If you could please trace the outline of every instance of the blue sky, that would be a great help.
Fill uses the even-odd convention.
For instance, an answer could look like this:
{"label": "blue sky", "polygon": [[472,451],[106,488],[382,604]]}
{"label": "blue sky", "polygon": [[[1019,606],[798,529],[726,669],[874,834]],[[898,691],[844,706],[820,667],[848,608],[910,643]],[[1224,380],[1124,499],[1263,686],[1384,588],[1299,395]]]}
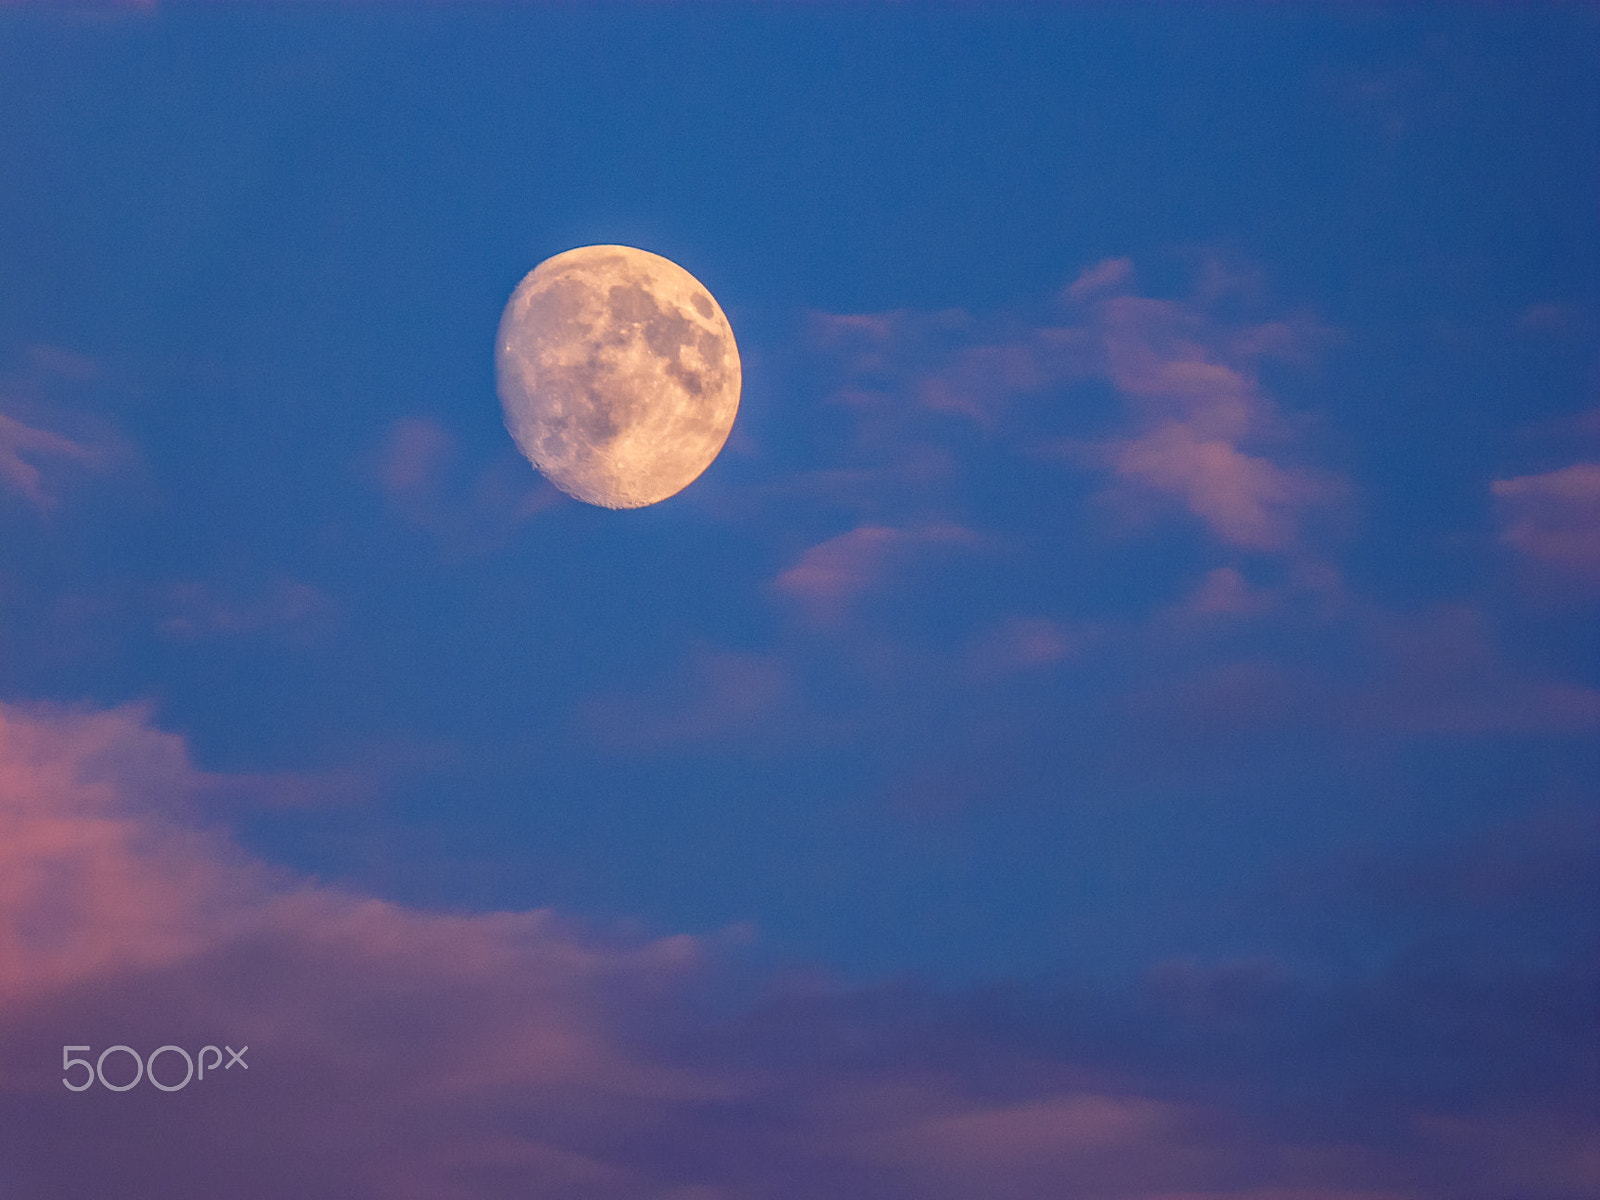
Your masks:
{"label": "blue sky", "polygon": [[[249,1007],[250,934],[279,939],[311,980],[319,927],[287,898],[394,922],[347,953],[350,995],[383,995],[389,967],[361,955],[411,945],[422,962],[437,921],[489,956],[534,909],[558,921],[508,992],[553,973],[587,998],[538,1009],[553,1025],[609,1013],[578,1087],[594,1121],[581,1135],[495,1095],[517,1167],[489,1172],[463,1129],[438,1127],[438,1155],[409,1166],[473,1196],[1577,1196],[1593,1183],[1596,779],[1600,778],[1600,84],[1591,6],[0,6],[0,698],[16,888],[0,897],[16,989],[0,1012],[7,1075],[46,1095],[44,1143],[68,1123],[53,1058],[61,1006],[124,1041],[118,994],[272,1026]],[[746,382],[735,431],[696,484],[661,505],[595,510],[557,493],[521,459],[500,422],[493,330],[518,280],[563,249],[619,242],[667,255],[712,289],[738,336]],[[638,1039],[676,1071],[788,1062],[799,1092],[749,1096],[716,1121],[663,1093],[594,1082]],[[943,1080],[861,1161],[847,1114],[897,1112],[817,1031],[848,1028],[890,1076]],[[831,1148],[764,1175],[722,1138],[739,1127]],[[360,1129],[333,1195],[400,1195]],[[416,987],[440,990],[419,1026],[453,1046],[451,958]],[[651,1013],[659,962],[696,961],[673,1016]],[[1180,1108],[1212,1158],[1149,1150]],[[0,1197],[49,1178],[46,1161],[14,1149]],[[267,1122],[300,1140],[289,1083]],[[653,1134],[619,1136],[648,1092]]]}

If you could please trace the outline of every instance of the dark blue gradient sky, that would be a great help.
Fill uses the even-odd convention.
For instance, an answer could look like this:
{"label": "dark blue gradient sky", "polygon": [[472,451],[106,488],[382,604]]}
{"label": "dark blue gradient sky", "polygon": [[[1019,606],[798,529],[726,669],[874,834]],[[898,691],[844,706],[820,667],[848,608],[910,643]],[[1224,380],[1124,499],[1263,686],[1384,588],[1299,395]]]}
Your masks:
{"label": "dark blue gradient sky", "polygon": [[[0,781],[0,1101],[32,1139],[0,1134],[0,1196],[70,1195],[48,1158],[92,1106],[110,1147],[221,1137],[277,1196],[505,1195],[660,1197],[1569,1197],[1600,1187],[1594,1159],[1600,682],[1600,10],[1589,6],[0,6]],[[512,287],[542,258],[592,242],[633,244],[678,261],[713,290],[739,336],[746,386],[733,438],[702,479],[658,507],[610,513],[561,496],[516,455],[493,392],[493,330]],[[276,1078],[178,1134],[156,1095],[66,1096],[55,1075],[60,1044],[195,1039],[159,1015],[265,1029],[295,1019]],[[349,1160],[315,1148],[352,1078],[317,1075],[339,1029],[360,1042],[362,1087],[401,1097],[349,1124]],[[133,1177],[199,1196],[212,1176],[149,1153]],[[241,1132],[253,1121],[307,1150],[293,1171]],[[485,1029],[515,1045],[567,1047],[490,1069]],[[72,1187],[120,1177],[107,1149]]]}

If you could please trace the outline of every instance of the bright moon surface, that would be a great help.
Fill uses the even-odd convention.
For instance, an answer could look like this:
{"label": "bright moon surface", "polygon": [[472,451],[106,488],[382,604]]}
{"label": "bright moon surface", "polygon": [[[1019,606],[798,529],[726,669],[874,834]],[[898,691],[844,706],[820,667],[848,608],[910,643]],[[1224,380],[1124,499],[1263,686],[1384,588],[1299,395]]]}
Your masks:
{"label": "bright moon surface", "polygon": [[524,455],[555,485],[580,500],[610,508],[637,508],[667,499],[694,481],[718,455],[734,422],[741,390],[740,360],[730,324],[709,290],[680,266],[661,256],[626,246],[600,245],[572,249],[542,262],[520,282],[504,310],[497,337],[497,384],[507,427]]}

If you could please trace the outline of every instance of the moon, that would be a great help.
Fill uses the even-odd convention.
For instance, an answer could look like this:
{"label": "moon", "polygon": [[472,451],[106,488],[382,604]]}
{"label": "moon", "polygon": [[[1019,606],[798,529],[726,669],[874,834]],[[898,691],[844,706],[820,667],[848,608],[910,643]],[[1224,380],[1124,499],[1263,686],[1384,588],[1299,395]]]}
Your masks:
{"label": "moon", "polygon": [[700,476],[721,451],[736,416],[741,390],[741,365],[731,325],[710,292],[686,270],[664,257],[624,245],[595,245],[569,250],[543,261],[520,282],[505,307],[498,329],[496,351],[497,388],[508,430],[524,456],[559,489],[587,503],[614,509],[645,507],[676,494]]}

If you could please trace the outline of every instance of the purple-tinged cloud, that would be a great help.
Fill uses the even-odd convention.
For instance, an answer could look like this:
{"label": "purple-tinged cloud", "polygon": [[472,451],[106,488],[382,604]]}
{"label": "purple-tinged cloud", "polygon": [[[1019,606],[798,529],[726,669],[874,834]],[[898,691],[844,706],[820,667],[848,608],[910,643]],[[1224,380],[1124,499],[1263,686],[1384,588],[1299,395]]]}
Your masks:
{"label": "purple-tinged cloud", "polygon": [[967,659],[970,671],[979,678],[995,678],[1052,667],[1066,660],[1078,646],[1079,638],[1056,621],[1038,616],[1011,618],[983,632],[968,648]]}
{"label": "purple-tinged cloud", "polygon": [[182,640],[200,640],[215,637],[271,633],[295,638],[327,623],[333,616],[333,603],[315,585],[282,577],[254,594],[236,595],[201,580],[172,584],[162,590],[160,629],[168,636]]}
{"label": "purple-tinged cloud", "polygon": [[1125,257],[1104,260],[1083,270],[1075,280],[1063,290],[1067,299],[1080,302],[1093,297],[1120,290],[1132,281],[1134,270],[1132,259]]}
{"label": "purple-tinged cloud", "polygon": [[1376,622],[1369,651],[1377,667],[1366,686],[1351,693],[1345,702],[1351,727],[1381,732],[1480,734],[1511,733],[1578,735],[1600,731],[1600,691],[1570,678],[1532,671],[1514,662],[1495,641],[1485,613],[1469,605],[1448,605],[1406,617],[1390,617]]}
{"label": "purple-tinged cloud", "polygon": [[[413,909],[268,866],[202,819],[197,797],[216,782],[190,765],[182,740],[152,728],[141,711],[0,707],[0,1184],[12,1195],[61,1197],[395,1198],[601,1200],[1052,1200],[1065,1194],[1141,1200],[1165,1197],[1464,1200],[1577,1198],[1596,1186],[1594,1105],[1582,1101],[1582,1053],[1551,1061],[1579,1028],[1592,981],[1569,971],[1485,981],[1404,973],[1327,989],[1276,963],[1165,966],[1127,993],[1001,989],[947,996],[906,984],[850,988],[776,979],[731,1017],[717,985],[723,954],[715,940],[674,935],[643,942],[600,937],[546,911],[463,914]],[[176,1092],[63,1088],[62,1046],[131,1046],[145,1053],[163,1045],[248,1047],[245,1069],[216,1071]]]}
{"label": "purple-tinged cloud", "polygon": [[392,424],[372,461],[375,482],[394,510],[409,522],[437,538],[452,555],[479,554],[501,543],[517,526],[565,502],[563,494],[541,478],[530,476],[525,462],[509,450],[476,470],[468,481],[459,478],[461,452],[455,438],[441,424],[426,418],[405,418]]}
{"label": "purple-tinged cloud", "polygon": [[1278,461],[1266,453],[1245,448],[1254,441],[1273,446],[1284,441],[1282,418],[1247,368],[1266,353],[1285,358],[1302,351],[1315,336],[1286,321],[1231,331],[1220,330],[1193,304],[1118,295],[1099,305],[1098,330],[1106,376],[1128,401],[1135,428],[1131,435],[1101,443],[1099,457],[1124,487],[1170,497],[1183,505],[1223,543],[1245,549],[1283,551],[1298,544],[1306,511],[1336,503],[1343,493],[1343,482],[1329,473]]}
{"label": "purple-tinged cloud", "polygon": [[[1364,746],[1397,738],[1510,734],[1560,738],[1590,736],[1600,731],[1600,691],[1568,676],[1520,664],[1496,639],[1482,610],[1455,604],[1406,615],[1368,611],[1357,628],[1342,628],[1331,643],[1340,647],[1337,669],[1279,657],[1253,656],[1214,662],[1132,687],[1124,700],[1129,716],[1150,736],[1196,747],[1236,737],[1291,733],[1352,739]],[[1249,608],[1267,598],[1237,588],[1242,582],[1214,572],[1200,590],[1171,613],[1181,634],[1195,628],[1195,617],[1228,611],[1197,606],[1244,604]]]}
{"label": "purple-tinged cloud", "polygon": [[793,719],[791,667],[780,655],[746,654],[701,647],[669,679],[647,690],[598,696],[584,704],[583,720],[589,734],[604,745],[633,750],[649,750],[688,745],[725,744],[734,740],[744,747],[763,743],[781,718]]}
{"label": "purple-tinged cloud", "polygon": [[1203,618],[1226,617],[1252,617],[1271,611],[1280,600],[1267,590],[1252,586],[1235,567],[1218,567],[1207,572],[1202,581],[1180,606],[1184,615]]}
{"label": "purple-tinged cloud", "polygon": [[90,474],[100,474],[126,464],[133,455],[120,437],[99,420],[61,404],[60,394],[76,392],[100,373],[94,361],[57,347],[41,345],[30,347],[17,368],[0,376],[0,494],[11,493],[41,512],[57,508],[69,488]]}
{"label": "purple-tinged cloud", "polygon": [[973,531],[953,524],[940,524],[909,528],[865,524],[806,549],[796,562],[781,572],[772,583],[777,593],[798,603],[809,616],[825,624],[841,619],[858,597],[884,584],[895,570],[903,568],[920,555],[956,550],[972,550],[982,546],[982,538]]}
{"label": "purple-tinged cloud", "polygon": [[1306,472],[1280,467],[1267,458],[1245,454],[1224,436],[1202,440],[1192,425],[1173,420],[1137,438],[1112,443],[1104,448],[1104,460],[1123,483],[1177,499],[1224,543],[1250,550],[1281,551],[1296,544],[1301,509],[1337,494],[1325,480]]}
{"label": "purple-tinged cloud", "polygon": [[1502,526],[1501,541],[1526,559],[1588,589],[1600,589],[1600,463],[1581,462],[1547,473],[1493,481],[1491,489],[1501,508]]}
{"label": "purple-tinged cloud", "polygon": [[96,465],[102,456],[94,449],[56,433],[30,426],[13,417],[0,412],[0,482],[38,509],[49,509],[57,503],[55,491],[48,480],[48,473],[53,468],[65,465],[88,467]]}

